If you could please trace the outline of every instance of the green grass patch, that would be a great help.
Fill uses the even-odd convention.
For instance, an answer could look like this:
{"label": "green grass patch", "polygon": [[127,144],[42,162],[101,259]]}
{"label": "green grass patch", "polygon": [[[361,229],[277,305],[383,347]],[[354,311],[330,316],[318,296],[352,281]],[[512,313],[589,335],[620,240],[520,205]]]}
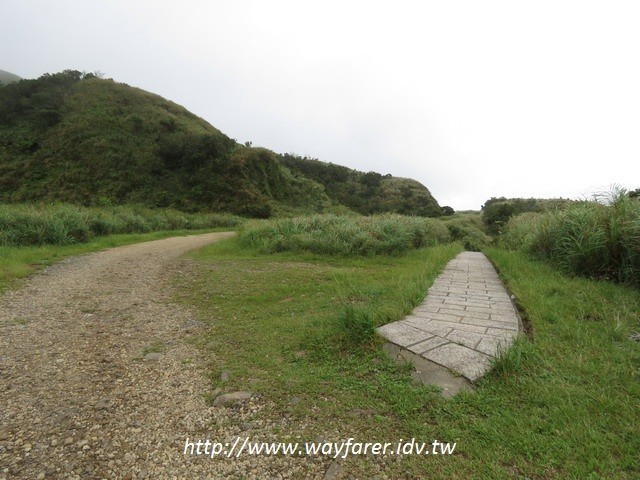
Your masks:
{"label": "green grass patch", "polygon": [[[640,431],[638,425],[640,345],[628,336],[639,329],[640,301],[637,291],[622,286],[577,278],[569,278],[520,254],[492,248],[487,252],[527,312],[533,327],[534,341],[523,339],[496,361],[496,369],[481,380],[475,393],[462,393],[451,400],[443,400],[433,388],[414,386],[406,369],[394,364],[380,351],[380,340],[370,334],[372,327],[400,318],[421,300],[432,280],[460,249],[459,243],[406,251],[405,255],[361,257],[332,256],[288,252],[265,255],[232,239],[213,244],[192,255],[198,261],[195,270],[179,278],[181,300],[196,307],[200,318],[210,322],[209,333],[194,338],[194,342],[211,355],[212,388],[248,389],[273,402],[275,410],[264,410],[262,414],[287,419],[278,435],[301,435],[304,441],[322,437],[334,441],[353,437],[361,441],[437,440],[457,443],[455,454],[447,457],[351,458],[346,469],[357,478],[371,475],[373,463],[385,462],[385,474],[391,478],[532,478],[634,478],[640,470]],[[229,381],[222,385],[220,372],[230,371]]]}

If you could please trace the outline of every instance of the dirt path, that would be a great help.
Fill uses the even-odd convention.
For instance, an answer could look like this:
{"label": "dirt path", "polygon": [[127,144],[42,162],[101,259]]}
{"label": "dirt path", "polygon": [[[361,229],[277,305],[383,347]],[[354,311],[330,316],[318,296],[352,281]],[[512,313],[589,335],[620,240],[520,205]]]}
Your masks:
{"label": "dirt path", "polygon": [[[182,455],[181,446],[189,435],[205,435],[216,422],[221,424],[230,409],[207,406],[201,394],[211,389],[202,368],[205,363],[196,350],[184,342],[184,338],[203,326],[183,308],[170,302],[166,279],[184,264],[178,258],[181,254],[232,234],[213,233],[198,236],[180,237],[122,247],[66,260],[29,279],[23,289],[9,292],[0,298],[0,479],[27,478],[224,478],[239,470],[239,463],[205,461]],[[260,477],[266,473],[253,457],[242,475]],[[155,350],[162,350],[161,355],[144,355]],[[242,419],[243,411],[235,413]]]}

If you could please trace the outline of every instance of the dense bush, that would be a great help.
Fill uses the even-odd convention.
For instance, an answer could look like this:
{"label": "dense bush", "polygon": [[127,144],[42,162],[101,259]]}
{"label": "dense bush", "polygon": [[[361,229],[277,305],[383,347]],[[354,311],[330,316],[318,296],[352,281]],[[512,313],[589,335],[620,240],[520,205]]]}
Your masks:
{"label": "dense bush", "polygon": [[417,217],[409,217],[398,215],[385,215],[366,217],[324,215],[288,218],[263,221],[253,221],[244,225],[240,232],[240,241],[244,244],[258,249],[263,252],[304,251],[322,254],[357,255],[396,254],[411,248],[417,248],[449,242],[451,238],[447,228],[439,220]]}
{"label": "dense bush", "polygon": [[561,207],[571,202],[570,200],[560,199],[509,198],[501,197],[500,198],[492,197],[482,206],[482,218],[488,230],[492,234],[498,234],[506,223],[514,216],[522,213],[531,212],[541,212],[550,209]]}
{"label": "dense bush", "polygon": [[453,240],[461,242],[466,250],[473,251],[480,251],[483,247],[487,245],[492,241],[492,237],[486,234],[484,225],[479,214],[467,213],[469,214],[459,214],[454,216],[446,217],[442,220],[446,226]]}
{"label": "dense bush", "polygon": [[31,245],[54,244],[58,245],[85,242],[95,236],[122,233],[143,233],[152,231],[198,229],[221,227],[233,227],[239,224],[242,219],[228,214],[188,214],[169,209],[153,210],[140,207],[97,207],[89,208],[65,204],[31,205],[0,205],[0,245]]}
{"label": "dense bush", "polygon": [[574,203],[563,209],[542,213],[521,215],[513,218],[507,223],[501,242],[505,247],[527,251],[541,258],[548,259],[566,271],[583,276],[603,278],[640,285],[640,199],[630,197],[622,190],[614,192],[609,198]]}

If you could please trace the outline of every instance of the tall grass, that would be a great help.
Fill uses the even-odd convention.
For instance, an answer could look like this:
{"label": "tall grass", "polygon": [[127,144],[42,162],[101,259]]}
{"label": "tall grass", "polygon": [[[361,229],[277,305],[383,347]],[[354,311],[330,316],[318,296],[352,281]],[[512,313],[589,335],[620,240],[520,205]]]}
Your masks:
{"label": "tall grass", "polygon": [[440,222],[434,219],[396,215],[385,215],[365,217],[339,216],[333,215],[313,215],[315,216],[289,218],[261,221],[255,221],[245,224],[239,233],[241,244],[256,248],[262,252],[269,253],[287,251],[337,255],[356,255],[369,256],[381,254],[397,254],[412,248],[417,248],[450,242],[450,235],[446,227]]}
{"label": "tall grass", "polygon": [[507,248],[527,251],[541,258],[547,259],[564,270],[573,274],[614,280],[640,286],[640,199],[629,197],[624,190],[615,190],[605,198],[601,196],[593,200],[570,204],[566,208],[542,213],[530,213],[512,218],[507,224],[501,240],[502,244]]}
{"label": "tall grass", "polygon": [[89,208],[67,204],[55,204],[43,205],[31,204],[9,205],[0,205],[0,246],[43,245],[48,244],[61,245],[85,242],[96,236],[126,233],[145,233],[164,230],[187,230],[237,226],[243,219],[232,215],[207,213],[189,214],[169,209],[155,210],[139,207],[95,207]]}

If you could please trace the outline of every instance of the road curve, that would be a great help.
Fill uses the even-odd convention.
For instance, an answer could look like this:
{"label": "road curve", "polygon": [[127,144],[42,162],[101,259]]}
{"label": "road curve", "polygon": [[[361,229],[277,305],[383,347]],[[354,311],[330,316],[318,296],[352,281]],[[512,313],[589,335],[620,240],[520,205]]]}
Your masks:
{"label": "road curve", "polygon": [[[199,366],[205,365],[197,350],[184,342],[184,337],[203,327],[185,308],[171,302],[167,279],[181,266],[181,254],[234,234],[226,232],[171,238],[121,247],[67,259],[28,279],[22,288],[5,293],[0,300],[0,479],[27,478],[184,478],[225,477],[224,465],[220,462],[213,473],[211,464],[191,463],[179,449],[186,436],[205,433],[220,412],[207,406],[201,395],[211,387]],[[151,351],[160,351],[158,355],[145,355]]]}

